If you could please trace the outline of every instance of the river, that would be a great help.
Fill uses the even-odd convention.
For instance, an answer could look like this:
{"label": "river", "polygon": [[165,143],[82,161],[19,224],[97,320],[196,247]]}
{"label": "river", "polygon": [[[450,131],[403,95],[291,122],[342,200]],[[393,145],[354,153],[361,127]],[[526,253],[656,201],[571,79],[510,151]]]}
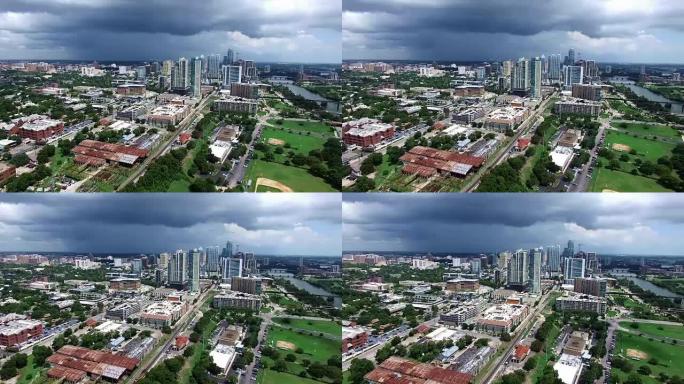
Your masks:
{"label": "river", "polygon": [[312,294],[321,296],[330,297],[334,298],[333,304],[335,308],[341,308],[342,304],[342,299],[338,296],[331,293],[319,287],[313,285],[306,281],[292,277],[285,278],[298,288],[306,291]]}
{"label": "river", "polygon": [[658,296],[672,298],[678,298],[683,297],[675,293],[664,288],[658,286],[646,280],[634,277],[627,277],[627,279],[633,282],[641,288],[648,291],[652,292]]}
{"label": "river", "polygon": [[632,90],[636,95],[643,97],[650,101],[661,103],[662,105],[667,106],[664,104],[670,104],[671,113],[676,114],[684,114],[684,103],[673,101],[659,94],[655,93],[650,90],[640,86],[636,85],[634,81],[628,79],[623,77],[615,77],[610,80],[613,83],[622,84],[626,86]]}
{"label": "river", "polygon": [[319,102],[323,102],[327,103],[326,110],[331,113],[337,114],[341,113],[340,103],[335,101],[329,100],[302,87],[292,84],[284,84],[290,91],[296,95],[301,96],[308,100]]}

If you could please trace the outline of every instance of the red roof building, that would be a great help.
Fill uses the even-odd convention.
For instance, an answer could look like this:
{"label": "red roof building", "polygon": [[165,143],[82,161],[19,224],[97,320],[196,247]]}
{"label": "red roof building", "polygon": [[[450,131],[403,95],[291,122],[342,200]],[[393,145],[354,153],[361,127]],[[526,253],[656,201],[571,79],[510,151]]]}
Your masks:
{"label": "red roof building", "polygon": [[403,155],[400,159],[404,164],[403,173],[415,174],[422,177],[429,177],[441,173],[456,176],[466,176],[471,170],[479,168],[484,162],[486,158],[442,150],[420,146],[416,146]]}
{"label": "red roof building", "polygon": [[182,145],[184,145],[190,141],[192,137],[190,133],[188,132],[184,132],[179,135],[179,143]]}
{"label": "red roof building", "polygon": [[149,150],[118,144],[106,143],[93,140],[84,140],[71,150],[75,155],[75,161],[78,163],[99,166],[103,165],[108,162],[117,163],[124,165],[132,165],[140,159],[147,157]]}
{"label": "red roof building", "polygon": [[461,372],[446,369],[394,356],[384,361],[372,371],[363,377],[371,384],[469,384],[473,377],[472,375]]}
{"label": "red roof building", "polygon": [[519,138],[516,143],[516,148],[515,146],[516,151],[522,151],[526,150],[529,146],[531,142],[532,141],[528,138]]}
{"label": "red roof building", "polygon": [[513,361],[518,363],[523,361],[528,356],[530,351],[530,347],[526,345],[522,344],[517,344],[519,345],[516,345],[514,353],[512,357]]}
{"label": "red roof building", "polygon": [[187,346],[189,342],[189,338],[186,336],[177,336],[175,339],[175,341],[174,346],[176,350],[181,350]]}

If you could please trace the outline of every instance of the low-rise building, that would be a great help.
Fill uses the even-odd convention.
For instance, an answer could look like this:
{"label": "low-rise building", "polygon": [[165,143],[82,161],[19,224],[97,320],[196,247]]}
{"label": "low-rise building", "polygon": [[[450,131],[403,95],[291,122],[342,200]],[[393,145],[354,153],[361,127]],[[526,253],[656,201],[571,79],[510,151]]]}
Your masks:
{"label": "low-rise building", "polygon": [[248,309],[254,311],[259,311],[261,304],[261,300],[260,296],[239,292],[225,291],[220,294],[214,296],[212,304],[215,308],[231,308]]}
{"label": "low-rise building", "polygon": [[368,332],[364,328],[356,326],[357,327],[346,327],[342,326],[342,352],[344,353],[352,349],[363,347],[368,341]]}
{"label": "low-rise building", "polygon": [[139,302],[131,301],[129,302],[125,302],[107,310],[105,316],[108,319],[124,321],[132,315],[137,313],[141,310]]}
{"label": "low-rise building", "polygon": [[181,122],[190,112],[189,106],[182,104],[165,104],[157,107],[151,111],[147,118],[148,124],[155,126],[174,126]]}
{"label": "low-rise building", "polygon": [[16,176],[16,167],[12,165],[0,162],[0,185],[1,185],[7,182],[11,178]]}
{"label": "low-rise building", "polygon": [[439,174],[443,174],[461,177],[465,177],[468,173],[481,167],[486,158],[420,146],[417,146],[412,148],[400,158],[404,165],[401,171],[408,174],[415,174],[421,177],[427,178]]}
{"label": "low-rise building", "polygon": [[471,292],[478,291],[480,287],[479,280],[477,279],[472,279],[458,278],[447,281],[446,286],[446,291],[461,292]]}
{"label": "low-rise building", "polygon": [[166,326],[170,326],[183,316],[183,315],[187,309],[187,305],[181,301],[162,301],[160,302],[154,302],[144,309],[140,315],[140,324],[160,329]]}
{"label": "low-rise building", "polygon": [[499,334],[503,332],[509,332],[523,320],[529,314],[529,309],[527,305],[521,304],[498,304],[486,309],[476,321],[477,327],[481,331],[493,334]]}
{"label": "low-rise building", "polygon": [[420,363],[407,359],[395,356],[392,356],[381,363],[375,369],[364,376],[364,379],[370,384],[418,384],[422,383],[437,384],[469,384],[474,376],[470,374],[465,373],[434,366],[426,363]]}
{"label": "low-rise building", "polygon": [[500,131],[505,131],[509,129],[513,130],[529,116],[529,108],[520,106],[510,106],[496,109],[488,114],[485,120],[485,128]]}
{"label": "low-rise building", "polygon": [[116,91],[117,94],[125,96],[140,96],[145,95],[146,88],[144,84],[122,84],[117,86]]}
{"label": "low-rise building", "polygon": [[343,136],[342,138],[344,143],[348,145],[357,145],[363,147],[371,147],[376,145],[387,139],[395,137],[395,125],[383,123],[378,120],[366,118],[358,120],[344,123],[342,127]]}
{"label": "low-rise building", "polygon": [[9,131],[10,135],[17,135],[25,139],[29,139],[41,142],[45,141],[51,137],[60,134],[64,131],[64,122],[58,120],[52,119],[47,116],[34,114],[29,116],[20,117],[12,120]]}
{"label": "low-rise building", "polygon": [[476,317],[480,313],[480,309],[478,305],[472,304],[460,306],[444,314],[440,314],[440,322],[446,325],[453,326],[459,326],[465,322],[471,319]]}
{"label": "low-rise building", "polygon": [[28,319],[17,319],[4,322],[0,325],[0,345],[2,346],[9,347],[18,345],[43,334],[43,324],[41,321]]}

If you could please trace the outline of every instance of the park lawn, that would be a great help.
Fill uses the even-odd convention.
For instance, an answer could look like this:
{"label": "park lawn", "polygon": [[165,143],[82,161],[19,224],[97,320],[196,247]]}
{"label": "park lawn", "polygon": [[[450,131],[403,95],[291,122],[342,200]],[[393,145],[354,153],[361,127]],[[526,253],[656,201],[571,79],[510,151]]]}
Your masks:
{"label": "park lawn", "polygon": [[282,325],[286,328],[291,328],[302,329],[314,332],[320,332],[327,333],[332,335],[341,336],[341,326],[333,321],[319,320],[297,319],[289,318],[290,323],[285,323],[283,318],[276,318],[272,320]]}
{"label": "park lawn", "polygon": [[640,175],[633,175],[629,173],[620,171],[615,171],[602,167],[598,167],[594,173],[591,185],[591,192],[601,192],[604,190],[610,190],[620,192],[672,192],[670,190],[657,183],[657,181]]}
{"label": "park lawn", "polygon": [[612,99],[609,102],[610,107],[616,110],[621,113],[625,114],[626,113],[638,113],[642,112],[640,110],[629,105],[624,102],[625,101]]}
{"label": "park lawn", "polygon": [[[296,331],[292,331],[278,326],[272,326],[268,333],[267,345],[277,349],[283,355],[290,353],[294,353],[297,357],[297,362],[303,359],[307,359],[311,361],[317,361],[325,365],[329,358],[340,354],[341,346],[341,341],[335,341],[323,337],[313,336],[306,334],[301,334]],[[303,349],[303,354],[298,354],[294,351],[277,348],[276,345],[277,341],[285,341],[293,343],[297,347]]]}
{"label": "park lawn", "polygon": [[[268,140],[272,138],[281,140],[286,143],[290,144],[291,148],[282,148],[287,152],[291,150],[298,153],[308,156],[309,152],[313,150],[322,149],[325,142],[325,140],[319,137],[305,135],[305,134],[292,133],[272,128],[265,128],[262,134],[262,139],[264,143],[268,144]],[[270,145],[274,148],[278,145]]]}
{"label": "park lawn", "polygon": [[680,325],[667,325],[647,323],[638,323],[639,328],[635,329],[630,327],[631,321],[623,321],[619,324],[624,328],[630,329],[634,332],[642,333],[646,336],[663,337],[684,340],[684,326]]}
{"label": "park lawn", "polygon": [[272,126],[295,131],[313,132],[321,134],[328,135],[332,137],[334,133],[334,129],[330,126],[325,124],[318,121],[309,121],[289,120],[287,119],[283,120],[283,124],[277,124],[278,119],[272,119],[267,121]]}
{"label": "park lawn", "polygon": [[401,164],[390,164],[388,155],[383,155],[383,161],[380,165],[376,167],[376,169],[374,173],[374,177],[375,185],[379,186],[383,184],[387,178],[391,177],[394,174],[401,169]]}
{"label": "park lawn", "polygon": [[[684,347],[679,345],[674,345],[655,340],[652,341],[645,337],[621,331],[618,331],[616,345],[614,354],[627,358],[634,367],[633,373],[640,365],[648,365],[652,370],[651,380],[643,381],[653,383],[658,382],[652,378],[657,376],[661,371],[671,377],[675,375],[684,376],[684,366],[680,362]],[[626,349],[635,349],[645,353],[649,356],[644,360],[634,360],[626,357]],[[657,365],[648,364],[649,358],[654,358],[658,361]],[[619,370],[621,378],[627,376]]]}
{"label": "park lawn", "polygon": [[[611,126],[617,129],[622,130],[628,131],[630,133],[634,133],[651,136],[653,135],[670,138],[679,139],[681,135],[678,130],[666,125],[658,124],[651,124],[629,123],[612,123]],[[622,125],[626,125],[623,127]]]}
{"label": "park lawn", "polygon": [[299,376],[288,373],[284,373],[275,371],[270,369],[263,369],[258,373],[257,378],[257,384],[272,384],[276,383],[281,384],[320,384],[321,382],[308,378],[303,378]]}
{"label": "park lawn", "polygon": [[253,191],[256,184],[257,178],[262,177],[281,182],[296,192],[335,192],[336,190],[322,179],[309,174],[307,170],[304,169],[272,162],[268,162],[261,160],[253,160],[250,165],[246,175],[245,179],[251,181],[250,188]]}
{"label": "park lawn", "polygon": [[609,131],[606,135],[606,141],[607,147],[612,149],[612,144],[624,144],[637,151],[638,155],[655,163],[659,158],[670,155],[675,146],[674,144],[667,143],[639,137],[638,138],[628,134],[614,131]]}
{"label": "park lawn", "polygon": [[189,187],[191,183],[186,179],[184,178],[182,179],[176,180],[171,183],[168,188],[167,192],[189,192]]}

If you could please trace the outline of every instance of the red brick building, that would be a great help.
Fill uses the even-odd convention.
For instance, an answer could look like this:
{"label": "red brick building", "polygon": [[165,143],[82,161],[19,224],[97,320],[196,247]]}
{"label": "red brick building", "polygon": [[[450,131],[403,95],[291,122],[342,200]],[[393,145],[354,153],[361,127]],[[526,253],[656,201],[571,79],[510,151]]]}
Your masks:
{"label": "red brick building", "polygon": [[16,175],[16,167],[12,165],[1,163],[0,164],[0,185],[1,185],[8,181],[8,180]]}
{"label": "red brick building", "polygon": [[16,320],[10,321],[0,326],[0,345],[8,347],[23,343],[32,338],[43,334],[43,323],[39,321],[35,320],[21,319],[23,320]]}
{"label": "red brick building", "polygon": [[344,123],[342,127],[343,136],[342,138],[344,143],[348,145],[357,145],[363,147],[371,147],[376,145],[387,139],[394,137],[395,133],[395,127],[391,124],[386,124],[374,119],[365,118],[358,120]]}
{"label": "red brick building", "polygon": [[343,334],[342,351],[346,352],[350,349],[358,348],[366,344],[368,340],[368,334],[365,330],[358,328],[347,327],[343,327]]}
{"label": "red brick building", "polygon": [[117,87],[116,92],[117,94],[127,96],[137,96],[144,95],[146,90],[145,85],[141,84],[122,84]]}
{"label": "red brick building", "polygon": [[44,141],[53,136],[60,134],[64,131],[64,124],[62,121],[49,119],[47,116],[41,115],[33,115],[13,120],[14,126],[10,129],[10,133],[14,135],[18,135],[23,138],[38,141]]}

